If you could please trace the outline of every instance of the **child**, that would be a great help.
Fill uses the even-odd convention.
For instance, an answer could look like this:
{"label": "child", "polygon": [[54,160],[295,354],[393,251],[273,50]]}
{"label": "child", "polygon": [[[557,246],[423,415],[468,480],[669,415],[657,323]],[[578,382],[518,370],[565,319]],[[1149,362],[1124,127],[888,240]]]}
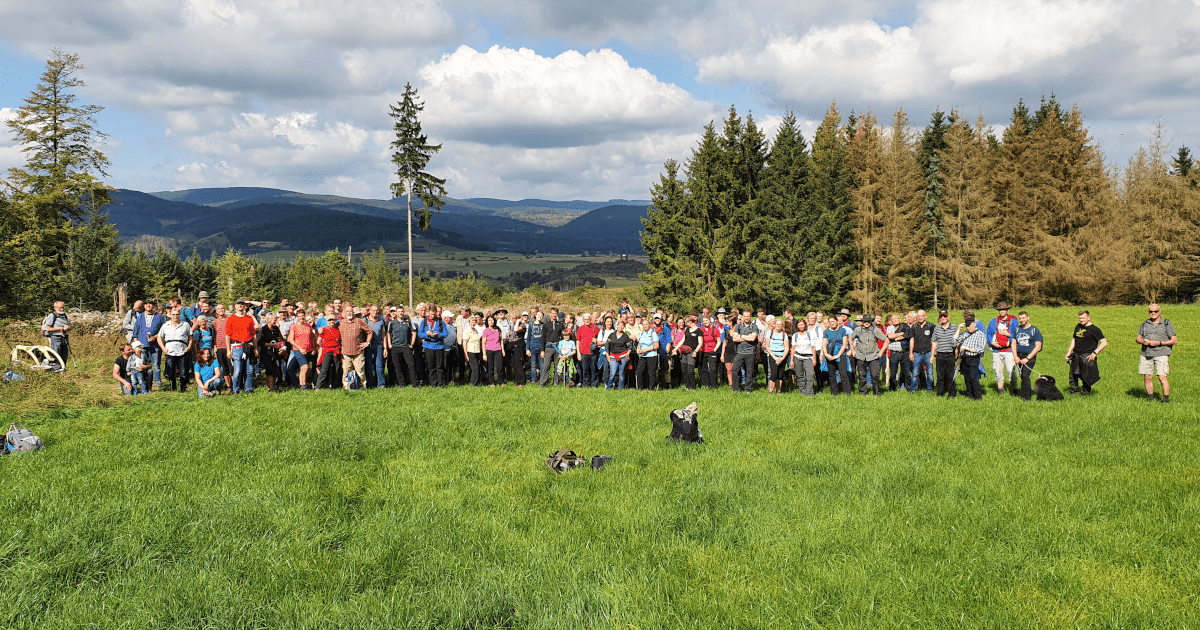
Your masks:
{"label": "child", "polygon": [[139,392],[144,394],[149,392],[146,382],[146,371],[151,367],[145,359],[141,342],[135,339],[132,345],[134,352],[127,361],[126,367],[131,379],[132,389],[132,394],[136,396]]}
{"label": "child", "polygon": [[557,343],[558,359],[555,369],[555,375],[554,379],[556,383],[561,381],[565,386],[570,387],[574,386],[574,379],[576,375],[575,363],[577,351],[577,345],[573,338],[573,332],[569,327],[563,330],[563,338]]}

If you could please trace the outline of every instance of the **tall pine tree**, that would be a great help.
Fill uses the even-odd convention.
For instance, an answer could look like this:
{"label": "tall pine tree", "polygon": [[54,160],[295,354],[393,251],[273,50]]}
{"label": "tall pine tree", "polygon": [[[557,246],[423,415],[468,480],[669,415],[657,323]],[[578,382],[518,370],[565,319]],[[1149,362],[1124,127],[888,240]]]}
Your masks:
{"label": "tall pine tree", "polygon": [[846,163],[846,130],[842,126],[835,101],[830,106],[814,136],[812,158],[812,192],[808,200],[814,235],[812,249],[807,253],[799,290],[802,307],[809,310],[828,310],[847,303],[857,269],[858,251],[852,235],[852,175]]}

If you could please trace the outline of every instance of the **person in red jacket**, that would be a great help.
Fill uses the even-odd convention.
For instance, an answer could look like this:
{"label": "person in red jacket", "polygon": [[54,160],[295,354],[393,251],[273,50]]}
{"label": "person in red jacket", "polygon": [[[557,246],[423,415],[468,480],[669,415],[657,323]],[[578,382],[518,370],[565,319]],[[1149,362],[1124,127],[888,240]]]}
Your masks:
{"label": "person in red jacket", "polygon": [[319,352],[317,362],[318,366],[318,374],[315,389],[319,390],[326,388],[334,387],[335,373],[336,367],[340,361],[341,349],[341,333],[334,323],[321,328],[318,333]]}
{"label": "person in red jacket", "polygon": [[235,394],[241,391],[248,393],[253,393],[253,346],[257,325],[255,318],[246,312],[246,302],[240,298],[235,305],[235,313],[225,321],[226,349],[232,365],[232,392]]}
{"label": "person in red jacket", "polygon": [[594,353],[598,353],[598,349],[593,349],[593,341],[599,333],[599,327],[593,322],[590,314],[585,313],[581,315],[581,323],[577,331],[577,340],[581,363],[581,387],[595,387],[599,385],[599,375],[596,362],[596,357]]}

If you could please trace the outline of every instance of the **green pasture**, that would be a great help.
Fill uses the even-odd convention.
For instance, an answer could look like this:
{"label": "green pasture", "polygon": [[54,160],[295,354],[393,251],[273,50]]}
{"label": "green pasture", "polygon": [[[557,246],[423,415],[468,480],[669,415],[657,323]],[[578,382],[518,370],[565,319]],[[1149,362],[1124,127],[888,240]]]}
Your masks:
{"label": "green pasture", "polygon": [[[0,508],[0,585],[8,596],[0,625],[16,628],[1193,628],[1200,626],[1200,428],[1194,338],[1200,328],[1200,308],[1177,306],[1164,309],[1183,339],[1172,360],[1172,403],[1151,403],[1142,394],[1133,339],[1145,308],[1093,308],[1094,319],[1114,345],[1101,356],[1102,380],[1091,397],[1042,404],[996,394],[990,373],[983,402],[903,393],[845,397],[670,391],[648,393],[526,387],[266,393],[201,401],[192,394],[156,394],[117,407],[58,410],[24,418],[47,441],[47,450],[0,459],[6,490]],[[1038,369],[1066,383],[1065,351],[1076,309],[1030,309],[1049,342]],[[562,447],[615,458],[605,470],[552,473],[542,465],[548,453]],[[698,401],[704,445],[669,443],[669,411]]]}

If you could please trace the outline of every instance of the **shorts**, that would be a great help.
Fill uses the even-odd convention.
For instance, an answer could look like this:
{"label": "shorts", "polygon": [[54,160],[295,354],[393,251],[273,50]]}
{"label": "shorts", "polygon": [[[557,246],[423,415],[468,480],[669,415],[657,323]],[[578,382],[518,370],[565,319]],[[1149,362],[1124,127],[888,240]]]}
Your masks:
{"label": "shorts", "polygon": [[1161,376],[1165,376],[1169,375],[1169,356],[1146,357],[1142,356],[1139,361],[1139,366],[1138,373],[1142,375],[1152,375],[1156,372]]}

